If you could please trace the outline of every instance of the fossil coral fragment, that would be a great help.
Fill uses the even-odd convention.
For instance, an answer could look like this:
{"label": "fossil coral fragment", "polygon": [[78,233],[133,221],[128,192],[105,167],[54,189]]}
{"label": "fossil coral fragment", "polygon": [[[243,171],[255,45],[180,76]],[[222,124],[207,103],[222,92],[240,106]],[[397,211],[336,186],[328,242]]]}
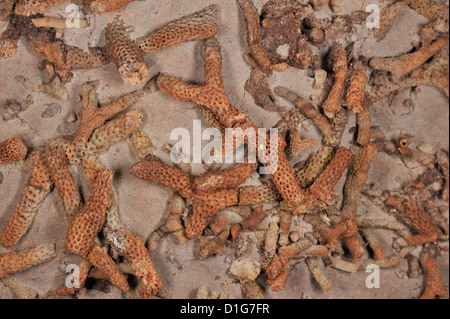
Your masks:
{"label": "fossil coral fragment", "polygon": [[431,44],[427,46],[422,47],[419,51],[412,53],[393,58],[375,58],[370,61],[370,66],[377,70],[390,71],[392,75],[393,80],[397,82],[399,81],[406,75],[415,69],[419,67],[436,54],[443,49],[446,45],[446,39],[440,38]]}
{"label": "fossil coral fragment", "polygon": [[[208,107],[220,118],[221,123],[229,127],[247,129],[260,129],[241,112],[231,105],[225,92],[222,80],[222,60],[219,43],[215,39],[205,40],[202,49],[202,55],[205,61],[205,82],[204,86],[193,85],[186,83],[179,79],[164,75],[159,76],[157,82],[160,89],[178,100],[188,101]],[[290,208],[295,211],[300,207],[303,197],[302,191],[298,186],[284,150],[285,142],[280,135],[278,138],[278,150],[272,153],[271,148],[270,138],[266,135],[266,153],[261,155],[259,151],[259,160],[270,170],[273,165],[273,161],[277,156],[278,169],[271,173],[272,180]],[[259,141],[262,137],[258,136]],[[289,184],[289,188],[285,187]]]}
{"label": "fossil coral fragment", "polygon": [[0,165],[3,165],[24,159],[26,157],[28,150],[20,138],[11,138],[1,143],[0,144]]}
{"label": "fossil coral fragment", "polygon": [[145,53],[149,53],[161,50],[173,45],[188,41],[201,40],[213,37],[218,31],[217,21],[218,17],[218,9],[217,5],[212,5],[198,12],[171,22],[165,26],[150,33],[146,36],[140,38],[135,41],[140,49]]}
{"label": "fossil coral fragment", "polygon": [[348,68],[347,63],[347,54],[345,50],[338,43],[332,50],[330,54],[330,59],[332,64],[332,68],[334,72],[334,83],[326,101],[325,102],[322,107],[326,116],[332,119],[340,109],[340,100],[341,100],[344,83],[347,75]]}
{"label": "fossil coral fragment", "polygon": [[374,30],[374,36],[377,41],[383,40],[389,32],[393,26],[397,18],[403,11],[407,5],[406,1],[396,1],[395,3],[391,3],[384,7],[381,13],[380,18],[380,27],[375,29]]}
{"label": "fossil coral fragment", "polygon": [[427,274],[427,278],[426,287],[424,292],[421,297],[421,299],[434,299],[438,296],[443,297],[448,297],[449,294],[447,289],[444,286],[442,281],[441,274],[437,260],[435,256],[433,256],[432,249],[433,248],[429,248],[425,250],[422,259],[422,264],[426,270]]}
{"label": "fossil coral fragment", "polygon": [[15,12],[17,15],[21,15],[28,16],[35,15],[39,13],[43,13],[53,7],[65,1],[66,0],[19,0],[15,7]]}
{"label": "fossil coral fragment", "polygon": [[258,12],[253,3],[252,0],[238,0],[238,3],[244,15],[246,21],[247,29],[247,40],[248,46],[252,56],[257,62],[260,67],[264,70],[268,71],[273,70],[280,72],[287,70],[290,66],[285,63],[279,63],[270,58],[264,48],[261,42],[260,21]]}
{"label": "fossil coral fragment", "polygon": [[52,259],[56,256],[56,247],[54,243],[44,243],[33,248],[29,250],[20,252],[8,252],[0,256],[0,279],[14,273],[20,272],[32,267],[40,264]]}
{"label": "fossil coral fragment", "polygon": [[95,12],[96,14],[101,15],[118,10],[126,6],[134,0],[94,0],[90,5],[91,10]]}
{"label": "fossil coral fragment", "polygon": [[321,200],[331,206],[335,196],[334,189],[333,189],[350,163],[353,156],[352,152],[345,148],[341,146],[337,151],[334,157],[328,166],[317,180],[313,184],[310,188],[311,193]]}
{"label": "fossil coral fragment", "polygon": [[131,39],[122,21],[117,19],[108,25],[106,33],[107,45],[108,52],[118,69],[124,83],[137,86],[144,82],[148,78],[149,74],[148,68],[145,62],[141,51],[135,43]]}
{"label": "fossil coral fragment", "polygon": [[74,216],[78,211],[81,205],[81,199],[69,168],[68,162],[63,148],[59,147],[48,147],[48,167],[53,182],[63,202],[65,208],[69,215]]}

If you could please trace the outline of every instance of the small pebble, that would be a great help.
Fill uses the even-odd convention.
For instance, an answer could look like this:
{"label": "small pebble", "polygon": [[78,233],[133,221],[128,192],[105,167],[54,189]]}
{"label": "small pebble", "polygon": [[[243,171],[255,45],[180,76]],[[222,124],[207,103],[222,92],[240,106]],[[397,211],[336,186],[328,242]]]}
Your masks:
{"label": "small pebble", "polygon": [[47,106],[46,110],[42,113],[42,117],[46,119],[55,117],[57,114],[61,112],[62,108],[61,104],[53,103]]}
{"label": "small pebble", "polygon": [[4,179],[4,176],[2,172],[0,170],[0,183],[1,185]]}

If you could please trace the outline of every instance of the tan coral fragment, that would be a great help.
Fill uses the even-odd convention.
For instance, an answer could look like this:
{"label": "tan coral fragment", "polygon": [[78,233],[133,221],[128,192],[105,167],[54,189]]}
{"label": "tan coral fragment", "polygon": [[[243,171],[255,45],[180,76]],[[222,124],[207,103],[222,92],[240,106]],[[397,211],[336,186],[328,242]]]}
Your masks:
{"label": "tan coral fragment", "polygon": [[268,54],[265,50],[263,46],[261,41],[260,22],[259,13],[254,5],[252,0],[238,0],[238,3],[243,13],[246,22],[247,30],[247,39],[248,47],[251,53],[252,57],[256,60],[258,64],[263,70],[267,71],[274,70],[279,72],[283,72],[290,67],[287,63],[280,63],[270,58]]}
{"label": "tan coral fragment", "polygon": [[131,233],[129,231],[125,237],[125,251],[124,255],[130,266],[134,274],[142,280],[142,293],[143,298],[148,298],[156,294],[162,287],[162,283],[157,273],[153,267],[153,264],[149,254],[142,240]]}
{"label": "tan coral fragment", "polygon": [[17,252],[8,252],[0,256],[0,279],[14,273],[20,272],[32,267],[38,265],[56,257],[56,248],[55,243],[49,242],[51,243],[45,243],[27,251]]}
{"label": "tan coral fragment", "polygon": [[8,220],[1,234],[0,241],[3,247],[8,248],[14,247],[30,227],[33,222],[38,210],[48,193],[47,191],[33,186],[26,186],[20,195],[20,198]]}
{"label": "tan coral fragment", "polygon": [[430,251],[433,248],[429,248],[425,250],[422,260],[422,264],[426,270],[427,274],[427,278],[426,287],[420,299],[434,299],[438,296],[443,298],[448,297],[449,293],[447,289],[445,288],[442,280],[438,262],[437,260]]}
{"label": "tan coral fragment", "polygon": [[70,252],[75,253],[84,258],[86,258],[94,244],[95,238],[97,234],[101,229],[105,221],[105,213],[108,206],[114,172],[110,170],[104,170],[98,174],[94,187],[94,190],[81,210],[74,218],[71,223],[67,232],[65,245]]}
{"label": "tan coral fragment", "polygon": [[81,206],[81,198],[72,176],[64,150],[59,147],[48,147],[48,167],[53,182],[63,202],[65,210],[69,213],[70,216],[74,216],[77,213]]}
{"label": "tan coral fragment", "polygon": [[28,150],[20,138],[11,138],[1,143],[0,144],[0,165],[3,165],[11,163],[15,161],[21,160],[25,158],[28,152]]}
{"label": "tan coral fragment", "polygon": [[352,152],[344,147],[340,147],[337,151],[334,157],[328,166],[318,179],[316,180],[310,188],[311,193],[319,199],[329,205],[333,203],[335,196],[334,188],[337,183],[340,179],[350,163],[353,156]]}
{"label": "tan coral fragment", "polygon": [[322,107],[326,116],[329,118],[333,118],[340,109],[340,102],[344,85],[345,80],[347,75],[348,67],[347,53],[342,47],[342,46],[338,44],[331,50],[330,57],[334,74],[334,83],[326,101],[325,102]]}
{"label": "tan coral fragment", "polygon": [[366,73],[365,68],[362,63],[355,63],[352,67],[350,71],[350,84],[346,96],[347,104],[347,108],[351,110],[356,114],[360,114],[364,111],[365,107],[365,92],[366,84],[368,77]]}
{"label": "tan coral fragment", "polygon": [[66,0],[19,0],[15,7],[15,14],[19,15],[28,16],[34,15],[45,12],[51,8],[65,1]]}
{"label": "tan coral fragment", "polygon": [[392,77],[394,81],[398,82],[406,75],[415,69],[419,67],[436,54],[443,49],[446,45],[446,39],[441,38],[428,45],[423,47],[416,52],[392,58],[375,58],[370,61],[370,66],[377,70],[388,71],[392,73]]}
{"label": "tan coral fragment", "polygon": [[162,50],[170,46],[188,41],[201,40],[213,37],[218,31],[218,27],[217,23],[218,17],[218,5],[212,5],[200,11],[174,21],[161,28],[154,31],[143,37],[138,39],[135,41],[144,54]]}
{"label": "tan coral fragment", "polygon": [[126,6],[130,3],[134,1],[135,0],[94,0],[90,5],[91,10],[95,12],[96,14],[101,15],[118,10]]}
{"label": "tan coral fragment", "polygon": [[144,60],[142,52],[134,41],[132,41],[122,21],[116,18],[112,23],[108,24],[106,32],[107,49],[112,59],[118,69],[124,83],[133,85],[134,86],[138,86],[144,82],[149,76],[149,70]]}
{"label": "tan coral fragment", "polygon": [[373,33],[376,40],[379,41],[383,40],[392,28],[396,21],[398,17],[403,11],[407,5],[406,1],[397,1],[394,3],[389,4],[383,8],[380,17],[380,27],[374,29]]}

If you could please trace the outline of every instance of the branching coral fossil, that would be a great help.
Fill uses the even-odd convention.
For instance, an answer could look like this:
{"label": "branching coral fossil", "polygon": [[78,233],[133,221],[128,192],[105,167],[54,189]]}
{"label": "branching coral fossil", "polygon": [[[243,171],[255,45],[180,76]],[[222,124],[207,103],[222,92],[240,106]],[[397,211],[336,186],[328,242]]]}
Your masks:
{"label": "branching coral fossil", "polygon": [[[86,83],[82,89],[83,104],[80,125],[75,137],[64,137],[51,142],[48,146],[32,151],[26,161],[25,166],[30,168],[31,175],[27,186],[20,195],[20,199],[2,231],[0,239],[2,246],[9,248],[15,246],[31,225],[39,208],[54,185],[57,190],[71,221],[67,232],[66,247],[69,251],[78,254],[114,284],[124,291],[129,289],[126,278],[120,271],[114,261],[96,241],[97,234],[105,227],[110,231],[120,231],[124,237],[125,247],[119,246],[119,251],[128,261],[136,275],[143,280],[142,287],[142,297],[150,297],[160,289],[161,284],[146,250],[142,250],[143,242],[122,225],[111,201],[115,201],[112,189],[113,175],[112,170],[103,170],[97,160],[97,156],[109,150],[110,146],[127,138],[138,129],[143,117],[141,110],[132,110],[108,122],[113,116],[129,107],[144,95],[156,90],[153,78],[144,88],[133,92],[98,108],[98,100],[95,89],[95,83]],[[69,169],[73,165],[81,165],[92,188],[92,193],[84,205]],[[9,143],[5,143],[5,157],[14,158]],[[119,242],[111,239],[111,245],[119,245]],[[66,293],[61,292],[57,295],[62,296]],[[20,153],[15,159],[21,159]]]}
{"label": "branching coral fossil", "polygon": [[[0,195],[0,297],[35,298],[96,298],[101,291],[106,298],[176,298],[195,295],[199,298],[295,298],[322,297],[448,298],[448,256],[450,231],[448,221],[449,179],[448,143],[444,132],[449,91],[449,17],[443,0],[402,0],[380,1],[380,28],[371,28],[368,17],[377,17],[364,10],[364,1],[320,0],[237,0],[219,12],[217,1],[205,0],[203,9],[194,13],[190,1],[78,0],[0,0],[0,65],[3,69],[0,116],[0,188],[17,194],[4,202]],[[365,289],[363,280],[371,267],[380,268],[384,289]],[[167,140],[181,131],[174,126],[185,126],[194,110],[203,121],[195,121],[193,138],[185,128],[176,146]],[[74,19],[80,28],[67,25],[72,5],[79,6]],[[35,86],[35,78],[42,73],[49,78]],[[213,282],[224,290],[219,294],[207,286]],[[52,270],[58,277],[46,280]],[[55,231],[40,237],[51,226]],[[29,67],[40,60],[39,69]],[[403,41],[394,41],[401,31]],[[188,163],[193,149],[194,163]],[[128,84],[137,88],[126,92]],[[197,154],[205,161],[197,164]],[[18,72],[15,82],[8,79]],[[203,125],[198,135],[197,122]]]}

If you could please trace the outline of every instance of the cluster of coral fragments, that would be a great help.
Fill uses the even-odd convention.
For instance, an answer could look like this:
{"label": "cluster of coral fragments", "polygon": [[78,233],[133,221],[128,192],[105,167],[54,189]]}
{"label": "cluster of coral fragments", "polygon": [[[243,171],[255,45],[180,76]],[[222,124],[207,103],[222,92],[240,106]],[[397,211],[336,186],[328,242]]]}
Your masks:
{"label": "cluster of coral fragments", "polygon": [[[248,160],[227,168],[220,164],[206,165],[204,174],[194,175],[190,163],[173,164],[156,157],[149,133],[140,128],[144,117],[142,110],[132,108],[141,98],[159,92],[197,109],[205,124],[218,130],[260,128],[249,117],[231,104],[223,83],[222,70],[228,66],[222,59],[219,32],[220,2],[156,28],[140,38],[133,38],[120,17],[132,0],[74,0],[85,14],[76,21],[81,29],[90,23],[85,17],[117,11],[106,28],[104,46],[87,49],[66,44],[62,36],[67,26],[64,18],[45,15],[52,7],[69,5],[65,0],[0,0],[0,18],[7,26],[0,39],[0,59],[4,61],[17,54],[20,40],[43,59],[43,67],[50,81],[37,86],[25,77],[17,77],[28,90],[49,95],[66,103],[70,97],[65,86],[72,81],[75,71],[103,68],[112,62],[117,69],[117,81],[136,89],[132,92],[107,102],[98,101],[98,81],[84,83],[81,88],[81,111],[71,120],[78,125],[74,136],[62,136],[34,149],[29,149],[20,137],[0,135],[0,167],[8,165],[27,174],[28,180],[0,228],[0,243],[6,252],[0,255],[0,291],[9,289],[18,298],[48,298],[83,297],[88,279],[103,280],[123,291],[124,297],[143,298],[157,297],[170,298],[171,292],[162,285],[172,279],[153,264],[151,256],[164,236],[170,234],[180,245],[196,239],[198,262],[221,255],[225,247],[236,250],[236,258],[230,263],[228,275],[241,285],[242,298],[263,298],[268,289],[278,293],[285,288],[298,264],[304,262],[310,272],[301,274],[303,280],[313,279],[324,292],[331,292],[334,282],[327,274],[331,268],[347,273],[365,272],[368,265],[394,269],[407,260],[409,279],[423,275],[421,299],[449,297],[437,258],[449,251],[448,205],[449,195],[449,169],[448,150],[440,149],[431,154],[410,146],[411,135],[400,135],[397,140],[387,140],[382,131],[372,125],[371,106],[406,88],[434,86],[437,94],[449,96],[449,25],[448,6],[436,0],[409,0],[389,1],[382,3],[379,28],[366,28],[370,14],[364,10],[343,14],[340,8],[346,0],[269,0],[258,10],[252,0],[237,0],[235,4],[247,32],[241,36],[247,41],[245,60],[252,69],[245,89],[263,110],[279,114],[277,148],[271,147],[272,140],[267,136],[236,136],[231,150],[260,141],[257,164]],[[166,220],[146,238],[140,238],[121,221],[121,210],[114,185],[114,171],[104,166],[99,158],[113,146],[127,140],[140,162],[130,162],[128,169],[135,178],[172,189],[174,194],[167,205]],[[368,58],[359,54],[350,36],[356,25],[367,29],[369,36],[382,42],[404,10],[414,10],[429,22],[416,28],[420,39],[411,51],[394,57]],[[150,74],[144,56],[190,41],[199,41],[204,83],[192,83],[164,73]],[[62,282],[44,295],[13,278],[15,274],[47,262],[58,253],[79,255],[79,287],[74,287]],[[66,236],[57,242],[37,243],[29,250],[14,249],[30,229],[45,199],[53,191],[57,192],[68,223]],[[382,191],[367,183],[372,161],[382,152],[414,167],[422,167],[423,173],[394,191]],[[272,74],[284,72],[294,67],[310,73],[321,93],[313,102],[282,86],[271,87]],[[373,202],[386,213],[386,218],[367,218],[360,206],[362,197]],[[299,126],[308,121],[312,122],[324,138],[320,141],[300,136]],[[350,115],[356,117],[357,125],[351,146],[343,147],[343,140]],[[258,252],[249,259],[240,242],[251,233]],[[3,121],[13,118],[18,102],[7,101],[1,104]],[[73,175],[75,171],[80,174],[89,194],[84,199]],[[231,208],[241,216],[240,221],[231,220],[220,212]],[[267,176],[257,174],[262,166],[270,169],[275,157],[278,166]],[[210,296],[204,287],[198,287],[198,298]],[[278,98],[288,102],[292,108],[279,107]],[[324,9],[331,14],[329,18],[318,18]],[[226,290],[214,297],[229,298]],[[379,236],[390,233],[390,243]],[[300,154],[309,154],[306,160],[298,161]],[[139,283],[130,285],[130,277],[136,278]],[[327,52],[323,55],[318,54],[317,48]]]}

